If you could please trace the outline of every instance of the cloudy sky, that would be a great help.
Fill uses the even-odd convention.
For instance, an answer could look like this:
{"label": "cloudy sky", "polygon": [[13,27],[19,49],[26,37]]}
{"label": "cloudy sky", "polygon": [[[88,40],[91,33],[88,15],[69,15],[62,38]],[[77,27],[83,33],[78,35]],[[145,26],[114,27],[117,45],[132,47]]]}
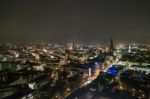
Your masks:
{"label": "cloudy sky", "polygon": [[150,7],[148,1],[150,0],[0,0],[0,39],[3,40],[42,40],[58,42],[65,42],[73,40],[79,43],[83,42],[90,43],[92,42],[105,43],[109,41],[112,36],[116,42],[127,42],[127,43],[131,42],[150,43]]}

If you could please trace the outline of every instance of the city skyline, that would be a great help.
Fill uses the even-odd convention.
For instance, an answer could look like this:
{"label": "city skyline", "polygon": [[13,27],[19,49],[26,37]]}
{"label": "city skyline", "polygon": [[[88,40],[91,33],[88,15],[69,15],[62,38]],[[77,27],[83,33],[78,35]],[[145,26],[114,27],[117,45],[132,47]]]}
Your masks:
{"label": "city skyline", "polygon": [[149,16],[150,18],[149,10],[150,8],[147,1],[131,0],[122,1],[118,0],[110,1],[112,0],[99,1],[101,0],[81,0],[83,1],[77,0],[52,0],[48,1],[44,0],[45,1],[35,0],[37,1],[32,0],[28,1],[24,0],[21,1],[17,0],[9,1],[0,1],[0,37],[1,41],[10,40],[21,41],[19,40],[30,41],[44,41],[63,42],[74,41],[78,43],[90,43],[94,42],[104,44],[108,44],[111,36],[112,38],[113,36],[114,42],[121,42],[130,43],[134,42],[143,43],[150,43],[149,39],[150,35],[150,23]]}

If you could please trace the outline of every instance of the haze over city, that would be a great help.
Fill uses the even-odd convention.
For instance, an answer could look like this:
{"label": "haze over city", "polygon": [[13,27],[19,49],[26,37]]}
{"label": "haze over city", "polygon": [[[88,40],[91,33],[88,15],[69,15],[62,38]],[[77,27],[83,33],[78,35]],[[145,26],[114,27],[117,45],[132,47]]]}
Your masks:
{"label": "haze over city", "polygon": [[150,25],[150,8],[148,0],[0,0],[0,99],[150,99]]}
{"label": "haze over city", "polygon": [[144,43],[149,43],[150,33],[150,7],[148,1],[149,0],[90,0],[35,0],[0,0],[0,35],[1,41],[4,40],[22,40],[26,41],[31,40],[38,40],[58,42],[67,42],[73,40],[79,43],[88,43],[97,42],[102,44],[106,44],[111,37],[113,37],[115,42],[124,42],[129,43],[133,42]]}

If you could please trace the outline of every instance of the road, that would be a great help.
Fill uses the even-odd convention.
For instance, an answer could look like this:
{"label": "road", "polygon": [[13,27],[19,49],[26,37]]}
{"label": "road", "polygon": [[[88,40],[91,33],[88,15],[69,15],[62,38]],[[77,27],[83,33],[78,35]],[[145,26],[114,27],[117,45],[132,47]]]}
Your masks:
{"label": "road", "polygon": [[[77,90],[65,99],[135,99],[135,97],[131,96],[132,95],[127,92],[119,91],[116,89],[112,88],[108,88],[104,86],[103,85],[103,89],[99,92],[97,91],[93,91],[89,90],[90,88],[90,87],[88,84],[87,86],[83,86],[83,87]],[[96,70],[95,76],[94,74],[91,78],[90,76],[90,81],[91,79],[93,83],[95,79],[99,76],[101,75],[99,74],[100,70],[99,69],[97,72]],[[114,64],[110,64],[112,65],[106,66],[108,67],[103,70],[101,70],[101,71],[105,71]]]}

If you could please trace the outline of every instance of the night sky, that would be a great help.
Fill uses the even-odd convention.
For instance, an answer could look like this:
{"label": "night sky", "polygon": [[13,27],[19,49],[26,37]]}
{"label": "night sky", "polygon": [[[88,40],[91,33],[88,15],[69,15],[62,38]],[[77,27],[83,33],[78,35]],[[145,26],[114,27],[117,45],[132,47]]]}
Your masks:
{"label": "night sky", "polygon": [[31,40],[44,41],[62,42],[75,41],[79,43],[90,43],[95,42],[103,44],[109,42],[111,36],[117,42],[124,42],[128,43],[133,42],[146,43],[150,43],[150,5],[149,0],[0,0],[0,39],[5,41],[18,40]]}

